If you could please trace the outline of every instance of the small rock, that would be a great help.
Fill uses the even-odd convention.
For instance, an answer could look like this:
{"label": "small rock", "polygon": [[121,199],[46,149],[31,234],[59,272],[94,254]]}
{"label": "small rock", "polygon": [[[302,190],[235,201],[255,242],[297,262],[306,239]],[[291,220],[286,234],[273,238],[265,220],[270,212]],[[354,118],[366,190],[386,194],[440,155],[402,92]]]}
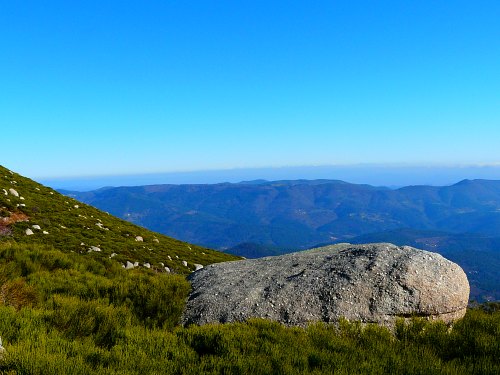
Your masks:
{"label": "small rock", "polygon": [[38,225],[32,225],[32,228],[37,230],[41,230],[41,227]]}
{"label": "small rock", "polygon": [[142,236],[136,236],[135,239],[135,241],[139,242],[143,242],[144,241]]}
{"label": "small rock", "polygon": [[154,242],[159,243],[160,241],[156,238],[153,239]]}
{"label": "small rock", "polygon": [[168,273],[172,272],[171,271],[169,267],[164,267],[165,271]]}
{"label": "small rock", "polygon": [[182,263],[183,266],[187,267],[188,265],[187,261],[183,260]]}
{"label": "small rock", "polygon": [[101,249],[99,247],[95,246],[91,246],[89,249],[89,252],[95,251],[96,252],[101,252]]}
{"label": "small rock", "polygon": [[112,253],[109,258],[112,258],[117,255],[116,253]]}
{"label": "small rock", "polygon": [[200,264],[194,264],[195,268],[195,271],[197,271],[204,268],[204,266]]}
{"label": "small rock", "polygon": [[16,197],[19,197],[19,194],[15,189],[11,188],[9,190],[10,194]]}
{"label": "small rock", "polygon": [[31,229],[27,228],[29,229],[26,229],[25,234],[28,236],[35,234],[34,233]]}
{"label": "small rock", "polygon": [[151,267],[150,263],[147,262],[143,264],[144,267],[150,269]]}
{"label": "small rock", "polygon": [[41,232],[45,235],[50,234],[48,233],[50,232],[46,231]]}
{"label": "small rock", "polygon": [[125,269],[132,269],[134,268],[134,264],[129,261],[127,261],[125,267]]}

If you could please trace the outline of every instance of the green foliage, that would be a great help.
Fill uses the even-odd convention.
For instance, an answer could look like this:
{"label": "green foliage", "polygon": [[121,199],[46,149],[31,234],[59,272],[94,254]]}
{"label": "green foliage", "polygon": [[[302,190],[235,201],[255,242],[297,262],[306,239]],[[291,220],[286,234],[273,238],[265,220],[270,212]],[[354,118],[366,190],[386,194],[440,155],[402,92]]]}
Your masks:
{"label": "green foliage", "polygon": [[392,333],[384,327],[343,321],[336,325],[317,323],[304,328],[293,328],[257,318],[243,323],[182,327],[178,325],[190,285],[182,276],[149,271],[125,270],[109,259],[86,257],[35,244],[27,245],[9,243],[0,245],[0,286],[26,296],[23,303],[17,305],[4,299],[0,304],[0,333],[6,351],[0,361],[0,374],[256,374],[460,374],[496,374],[500,372],[500,304],[481,305],[469,310],[465,318],[457,322],[452,329],[440,322],[430,322],[416,318],[408,323],[400,320]]}

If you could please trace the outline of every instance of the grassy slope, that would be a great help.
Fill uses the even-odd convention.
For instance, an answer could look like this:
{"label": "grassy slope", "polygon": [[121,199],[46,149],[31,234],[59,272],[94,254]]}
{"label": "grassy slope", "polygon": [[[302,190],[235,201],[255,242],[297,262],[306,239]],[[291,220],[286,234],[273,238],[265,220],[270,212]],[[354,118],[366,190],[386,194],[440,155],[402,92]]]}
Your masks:
{"label": "grassy slope", "polygon": [[[153,268],[162,269],[161,262],[177,273],[187,274],[193,270],[195,263],[205,265],[211,263],[238,259],[237,257],[182,242],[121,220],[92,207],[64,196],[51,189],[10,171],[0,165],[0,217],[8,217],[15,213],[29,216],[29,221],[20,221],[11,226],[12,233],[8,236],[0,235],[0,242],[13,241],[20,243],[34,243],[51,245],[64,252],[71,252],[100,257],[109,257],[113,253],[117,254],[113,259],[123,264],[129,262],[150,263]],[[91,246],[99,247],[102,251],[87,253]],[[27,236],[24,232],[30,227],[35,235]],[[21,197],[16,197],[9,192],[11,188],[17,191]],[[145,242],[136,242],[136,236],[141,236]],[[33,229],[32,225],[40,225],[40,230]],[[188,267],[182,265],[183,260],[187,261]],[[43,234],[44,230],[49,234]]]}

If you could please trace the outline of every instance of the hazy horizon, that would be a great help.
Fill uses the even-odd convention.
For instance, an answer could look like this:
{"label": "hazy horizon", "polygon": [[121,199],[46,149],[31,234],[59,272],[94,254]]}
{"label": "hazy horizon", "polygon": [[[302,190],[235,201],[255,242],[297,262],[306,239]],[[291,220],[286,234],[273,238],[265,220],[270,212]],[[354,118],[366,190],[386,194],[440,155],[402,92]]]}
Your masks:
{"label": "hazy horizon", "polygon": [[236,183],[261,179],[270,181],[279,180],[296,180],[303,179],[310,180],[319,179],[340,180],[351,183],[360,184],[365,184],[395,188],[411,185],[429,185],[438,186],[451,185],[465,179],[479,179],[500,180],[500,166],[406,166],[361,164],[363,165],[279,167],[259,168],[240,168],[220,170],[190,171],[120,175],[78,176],[45,178],[41,177],[38,181],[56,189],[83,191],[93,190],[104,187],[135,186],[161,184],[193,184]]}

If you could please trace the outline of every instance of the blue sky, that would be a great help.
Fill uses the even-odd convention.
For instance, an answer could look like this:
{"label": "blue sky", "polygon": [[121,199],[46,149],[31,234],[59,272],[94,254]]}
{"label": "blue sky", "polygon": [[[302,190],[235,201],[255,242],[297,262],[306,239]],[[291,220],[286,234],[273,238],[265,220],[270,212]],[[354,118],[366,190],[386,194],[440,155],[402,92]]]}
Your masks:
{"label": "blue sky", "polygon": [[419,165],[487,165],[500,163],[500,1],[216,1],[0,1],[0,91],[1,165],[34,178],[62,177],[291,166],[376,164]]}

